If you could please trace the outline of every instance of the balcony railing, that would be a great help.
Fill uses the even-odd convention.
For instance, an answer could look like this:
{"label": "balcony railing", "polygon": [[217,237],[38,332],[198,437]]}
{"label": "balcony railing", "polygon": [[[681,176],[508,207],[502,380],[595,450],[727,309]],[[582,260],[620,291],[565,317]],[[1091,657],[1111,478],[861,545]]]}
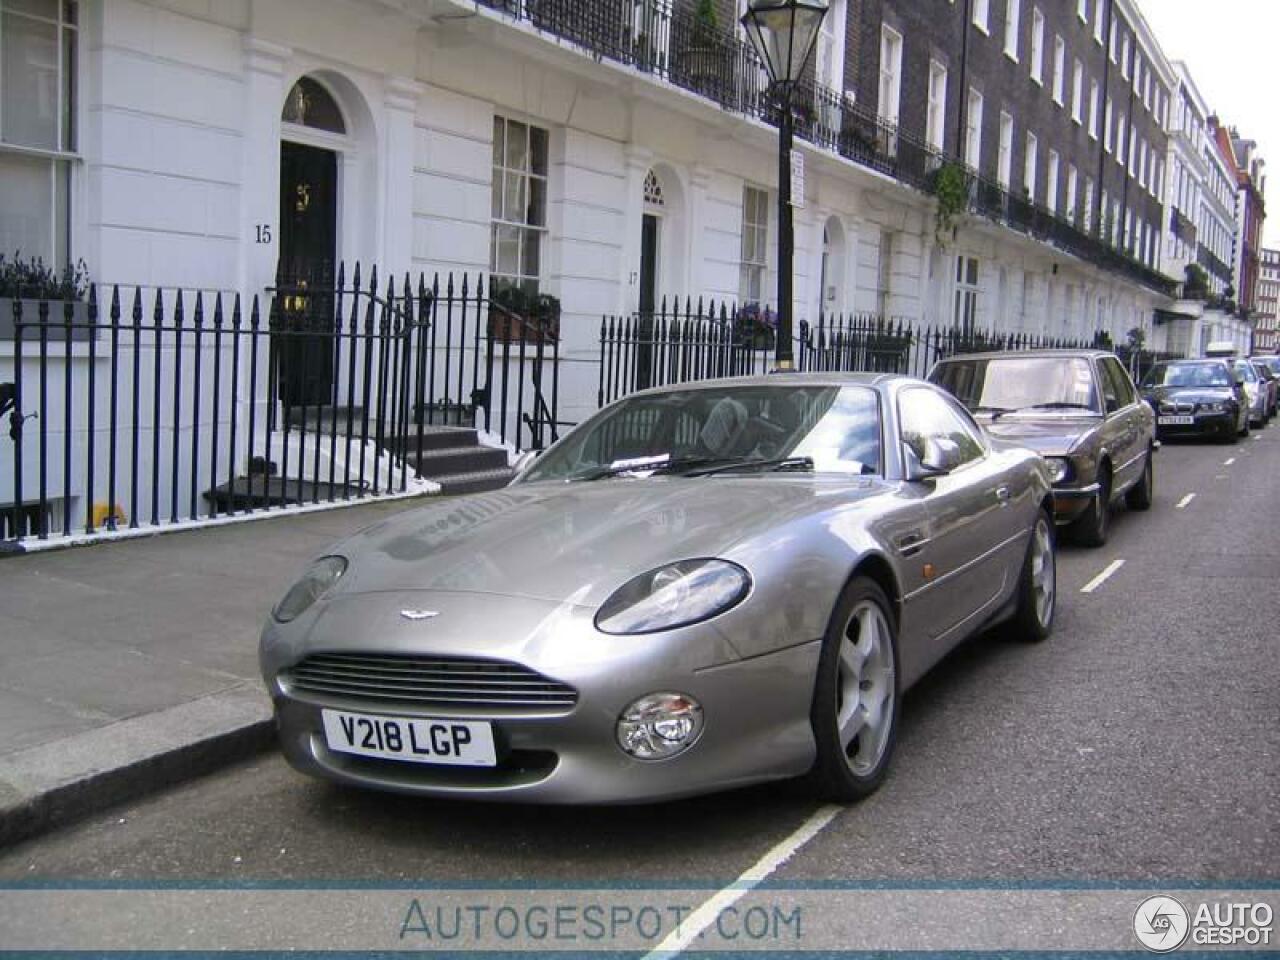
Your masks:
{"label": "balcony railing", "polygon": [[[581,48],[588,55],[625,64],[708,99],[727,110],[777,126],[780,108],[769,95],[767,71],[750,45],[733,34],[701,23],[690,11],[667,0],[478,0],[479,3]],[[811,81],[802,84],[793,97],[796,136],[925,192],[932,192],[934,174],[945,164],[959,163],[835,90]],[[1057,247],[1103,269],[1115,272],[1171,297],[1177,282],[1107,243],[1099,233],[1086,231],[1051,211],[968,169],[969,211]]]}
{"label": "balcony railing", "polygon": [[1198,253],[1197,258],[1198,262],[1207,272],[1228,284],[1232,283],[1232,268],[1217,256],[1205,245],[1202,243],[1198,245]]}
{"label": "balcony railing", "polygon": [[1193,222],[1180,210],[1176,207],[1170,207],[1170,216],[1171,230],[1178,239],[1189,245],[1195,245],[1197,241],[1197,229]]}

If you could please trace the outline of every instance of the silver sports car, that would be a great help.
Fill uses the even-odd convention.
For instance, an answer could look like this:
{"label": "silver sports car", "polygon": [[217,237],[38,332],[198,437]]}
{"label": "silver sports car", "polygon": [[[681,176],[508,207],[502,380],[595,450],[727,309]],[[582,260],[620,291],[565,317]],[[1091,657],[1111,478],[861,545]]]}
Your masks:
{"label": "silver sports car", "polygon": [[275,608],[261,638],[261,668],[274,701],[283,753],[302,772],[355,785],[426,795],[573,803],[647,802],[808,774],[824,796],[856,800],[880,785],[893,752],[902,692],[959,641],[999,621],[1027,640],[1042,640],[1052,630],[1056,590],[1051,478],[1046,463],[1030,451],[989,439],[960,404],[930,384],[896,375],[780,375],[653,389],[619,400],[573,430],[498,492],[440,501],[389,518],[336,545],[314,563]]}

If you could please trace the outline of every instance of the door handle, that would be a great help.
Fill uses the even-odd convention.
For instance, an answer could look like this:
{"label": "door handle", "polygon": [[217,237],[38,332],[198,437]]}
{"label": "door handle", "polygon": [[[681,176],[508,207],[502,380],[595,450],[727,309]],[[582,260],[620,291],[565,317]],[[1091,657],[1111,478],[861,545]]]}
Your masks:
{"label": "door handle", "polygon": [[923,534],[917,530],[895,538],[894,545],[899,554],[904,557],[909,557],[919,553],[927,542]]}
{"label": "door handle", "polygon": [[1011,492],[1009,486],[1000,486],[994,490],[996,499],[1003,504],[1008,503],[1011,498]]}

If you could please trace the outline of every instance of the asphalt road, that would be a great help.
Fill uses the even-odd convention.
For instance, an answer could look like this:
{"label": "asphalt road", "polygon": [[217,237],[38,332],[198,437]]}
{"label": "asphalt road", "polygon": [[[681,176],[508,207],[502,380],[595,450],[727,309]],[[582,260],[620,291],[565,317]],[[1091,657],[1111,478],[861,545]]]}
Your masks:
{"label": "asphalt road", "polygon": [[[1148,514],[1119,514],[1108,546],[1097,551],[1067,546],[1060,553],[1058,630],[1047,644],[1022,647],[984,636],[957,651],[906,697],[895,766],[883,790],[866,802],[842,810],[773,874],[778,883],[820,881],[1247,882],[1280,880],[1280,452],[1280,424],[1234,446],[1166,446],[1158,456],[1156,505]],[[793,786],[771,787],[646,808],[567,810],[431,802],[357,792],[303,779],[271,754],[0,854],[0,879],[333,881],[528,882],[587,884],[729,882],[813,815],[819,805]],[[1089,594],[1080,591],[1110,566],[1114,571]]]}

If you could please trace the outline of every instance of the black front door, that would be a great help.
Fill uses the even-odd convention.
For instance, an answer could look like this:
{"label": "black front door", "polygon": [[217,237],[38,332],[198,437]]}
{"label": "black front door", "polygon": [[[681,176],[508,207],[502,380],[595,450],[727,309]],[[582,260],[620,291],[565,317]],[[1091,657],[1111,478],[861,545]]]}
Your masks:
{"label": "black front door", "polygon": [[337,155],[331,151],[284,141],[281,146],[280,213],[280,254],[276,321],[277,397],[287,405],[332,403],[334,382],[333,351],[337,189]]}
{"label": "black front door", "polygon": [[657,278],[656,278],[659,217],[645,213],[642,224],[642,235],[638,325],[637,329],[636,388],[644,388],[652,385],[652,367],[653,357],[652,338],[654,334],[655,324]]}
{"label": "black front door", "polygon": [[659,217],[645,213],[643,217],[640,279],[639,311],[643,314],[650,315],[654,313],[656,308],[656,278]]}

